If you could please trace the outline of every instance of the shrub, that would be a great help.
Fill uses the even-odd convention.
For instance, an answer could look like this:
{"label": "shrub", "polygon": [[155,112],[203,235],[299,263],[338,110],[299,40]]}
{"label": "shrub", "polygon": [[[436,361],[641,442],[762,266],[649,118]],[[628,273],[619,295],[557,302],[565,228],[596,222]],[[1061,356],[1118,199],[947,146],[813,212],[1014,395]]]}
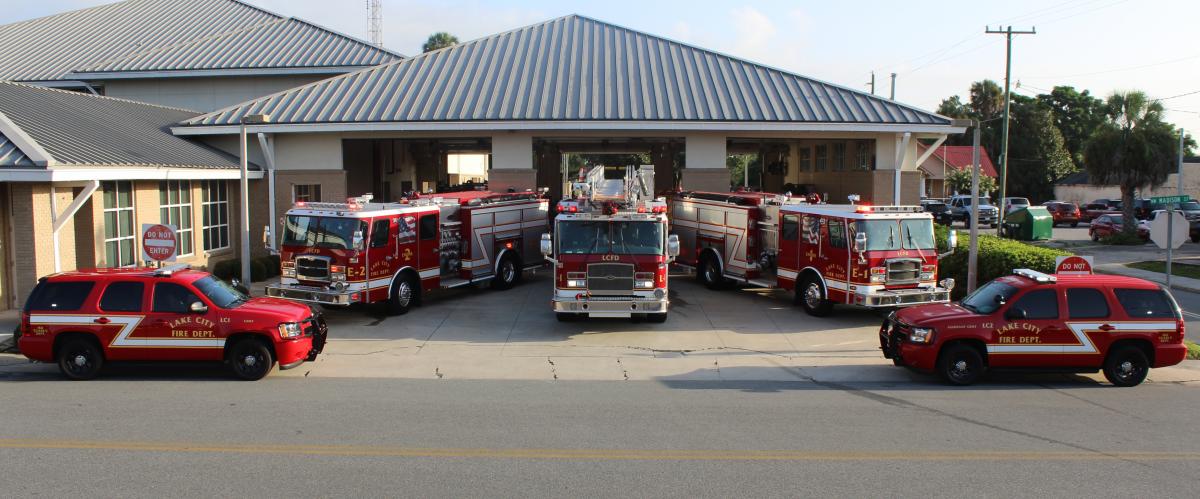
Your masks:
{"label": "shrub", "polygon": [[1130,235],[1123,232],[1117,232],[1101,239],[1101,243],[1111,245],[1141,245],[1145,244],[1145,240],[1136,235]]}
{"label": "shrub", "polygon": [[[1014,269],[1025,268],[1047,273],[1053,273],[1055,269],[1056,257],[1072,255],[1068,252],[1049,248],[1044,248],[1013,240],[1005,239],[992,235],[981,235],[979,239],[978,268],[977,285],[981,285],[995,278],[1011,274]],[[939,262],[939,278],[953,278],[957,281],[953,299],[958,299],[965,295],[966,289],[970,237],[960,235],[956,251]],[[940,231],[936,233],[939,249],[945,247],[946,235]]]}
{"label": "shrub", "polygon": [[[265,256],[252,259],[250,264],[251,278],[252,282],[259,282],[279,275],[280,271],[279,257],[275,256]],[[235,278],[241,278],[241,264],[240,259],[234,258],[217,262],[211,265],[211,273],[217,277],[228,282]]]}
{"label": "shrub", "polygon": [[1187,358],[1194,360],[1200,359],[1200,346],[1194,342],[1190,340],[1185,340],[1185,344],[1188,350]]}
{"label": "shrub", "polygon": [[211,264],[211,273],[222,280],[229,281],[240,273],[240,261],[237,259],[228,259]]}

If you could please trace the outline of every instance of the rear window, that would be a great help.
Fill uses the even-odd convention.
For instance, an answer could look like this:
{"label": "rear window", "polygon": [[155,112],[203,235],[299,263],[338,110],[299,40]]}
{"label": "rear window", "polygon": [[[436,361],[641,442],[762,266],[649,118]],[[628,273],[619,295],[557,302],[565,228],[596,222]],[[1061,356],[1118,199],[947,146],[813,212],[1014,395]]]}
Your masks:
{"label": "rear window", "polygon": [[1162,289],[1117,289],[1113,291],[1120,305],[1131,318],[1136,319],[1146,318],[1153,319],[1179,319],[1177,312],[1170,299]]}
{"label": "rear window", "polygon": [[34,289],[26,303],[25,311],[75,311],[81,308],[94,286],[94,282],[88,281],[69,281],[55,282],[43,281]]}
{"label": "rear window", "polygon": [[113,312],[141,312],[144,287],[143,282],[115,282],[108,285],[100,299],[99,308],[104,311]]}

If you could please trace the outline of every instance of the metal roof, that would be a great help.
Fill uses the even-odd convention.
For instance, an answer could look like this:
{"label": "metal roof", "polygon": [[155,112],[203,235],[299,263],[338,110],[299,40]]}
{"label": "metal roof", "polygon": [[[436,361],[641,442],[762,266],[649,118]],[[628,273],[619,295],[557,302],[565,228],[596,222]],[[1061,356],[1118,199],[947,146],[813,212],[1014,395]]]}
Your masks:
{"label": "metal roof", "polygon": [[35,166],[33,161],[19,148],[2,133],[0,133],[0,167],[31,167]]}
{"label": "metal roof", "polygon": [[[0,132],[8,135],[4,142],[15,145],[8,139],[18,135],[23,137],[25,145],[40,148],[37,155],[48,157],[39,166],[97,166],[199,168],[239,168],[239,162],[235,157],[194,141],[172,135],[168,126],[181,120],[194,116],[194,112],[125,100],[9,82],[0,82]],[[20,153],[29,161],[34,154],[26,149]]]}
{"label": "metal roof", "polygon": [[277,93],[188,120],[183,125],[233,125],[245,114],[269,113],[274,123],[453,122],[470,121],[685,121],[951,125],[950,119],[876,96],[577,15],[570,15]]}
{"label": "metal roof", "polygon": [[337,68],[370,66],[400,58],[398,54],[306,22],[284,17],[236,0],[129,0],[0,26],[0,80],[30,81],[79,80],[95,72],[109,73],[130,71],[247,68],[269,72],[281,68]]}

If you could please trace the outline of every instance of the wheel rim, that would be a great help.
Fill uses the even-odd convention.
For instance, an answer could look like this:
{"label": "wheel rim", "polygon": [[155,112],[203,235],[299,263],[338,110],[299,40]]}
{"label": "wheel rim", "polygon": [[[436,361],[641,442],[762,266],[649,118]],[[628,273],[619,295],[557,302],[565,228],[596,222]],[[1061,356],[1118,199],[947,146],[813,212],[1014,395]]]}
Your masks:
{"label": "wheel rim", "polygon": [[516,272],[515,267],[511,260],[506,260],[502,265],[502,278],[506,283],[510,283],[514,281]]}
{"label": "wheel rim", "polygon": [[1137,378],[1140,374],[1143,368],[1130,359],[1126,359],[1117,365],[1116,372],[1116,377],[1123,381],[1129,381]]}
{"label": "wheel rim", "polygon": [[717,278],[715,264],[710,260],[705,263],[704,271],[704,275],[705,281],[710,282],[715,282]]}
{"label": "wheel rim", "polygon": [[248,352],[236,358],[236,364],[240,372],[247,375],[255,375],[263,370],[269,364],[262,352],[255,351],[253,352]]}
{"label": "wheel rim", "polygon": [[951,378],[957,381],[963,381],[969,379],[973,373],[973,369],[969,362],[964,358],[959,358],[954,360],[949,364],[948,374]]}
{"label": "wheel rim", "polygon": [[94,358],[93,353],[85,349],[80,349],[68,353],[64,365],[65,369],[71,373],[77,375],[82,375],[91,372],[94,368],[96,359]]}
{"label": "wheel rim", "polygon": [[400,306],[406,306],[410,303],[412,296],[412,291],[411,287],[407,281],[400,283],[396,292],[397,301]]}
{"label": "wheel rim", "polygon": [[806,288],[804,294],[804,298],[806,305],[812,308],[820,307],[822,299],[820,286],[816,283],[810,283]]}

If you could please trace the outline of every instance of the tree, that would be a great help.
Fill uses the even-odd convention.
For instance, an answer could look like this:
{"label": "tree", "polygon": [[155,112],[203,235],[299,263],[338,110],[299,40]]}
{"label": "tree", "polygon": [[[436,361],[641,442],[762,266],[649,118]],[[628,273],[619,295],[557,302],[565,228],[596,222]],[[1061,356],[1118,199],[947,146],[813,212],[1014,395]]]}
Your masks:
{"label": "tree", "polygon": [[1088,90],[1078,91],[1073,86],[1055,86],[1049,94],[1041,94],[1037,96],[1038,101],[1049,108],[1052,113],[1055,127],[1061,132],[1065,146],[1075,164],[1082,166],[1084,145],[1093,132],[1106,120],[1106,106],[1104,101],[1091,95]]}
{"label": "tree", "polygon": [[1053,183],[1074,172],[1076,168],[1064,143],[1064,136],[1055,125],[1052,112],[1049,107],[1030,97],[1014,95],[1011,113],[1011,127],[1009,153],[1008,186],[1010,192],[1040,201],[1053,198]]}
{"label": "tree", "polygon": [[[957,194],[970,194],[971,190],[972,170],[967,168],[961,169],[954,169],[947,171],[945,180],[951,191]],[[995,178],[980,173],[979,180],[979,195],[982,197],[987,197],[997,189],[997,183]]]}
{"label": "tree", "polygon": [[1004,103],[1004,90],[994,81],[985,79],[981,81],[973,83],[970,88],[970,106],[974,112],[976,118],[982,121],[986,121],[1000,116],[1003,111]]}
{"label": "tree", "polygon": [[942,100],[937,110],[937,113],[947,117],[958,119],[967,119],[972,118],[972,110],[969,105],[962,102],[960,97],[956,95]]}
{"label": "tree", "polygon": [[1178,137],[1170,124],[1162,122],[1163,108],[1161,103],[1149,99],[1144,92],[1132,91],[1115,93],[1106,100],[1108,120],[1099,127],[1091,137],[1084,148],[1084,157],[1086,169],[1094,182],[1104,185],[1118,185],[1121,191],[1124,216],[1123,231],[1131,237],[1135,235],[1134,194],[1136,190],[1162,184],[1175,169]]}
{"label": "tree", "polygon": [[427,40],[423,45],[422,50],[424,52],[428,52],[452,46],[459,43],[457,37],[446,32],[437,32],[430,35]]}

